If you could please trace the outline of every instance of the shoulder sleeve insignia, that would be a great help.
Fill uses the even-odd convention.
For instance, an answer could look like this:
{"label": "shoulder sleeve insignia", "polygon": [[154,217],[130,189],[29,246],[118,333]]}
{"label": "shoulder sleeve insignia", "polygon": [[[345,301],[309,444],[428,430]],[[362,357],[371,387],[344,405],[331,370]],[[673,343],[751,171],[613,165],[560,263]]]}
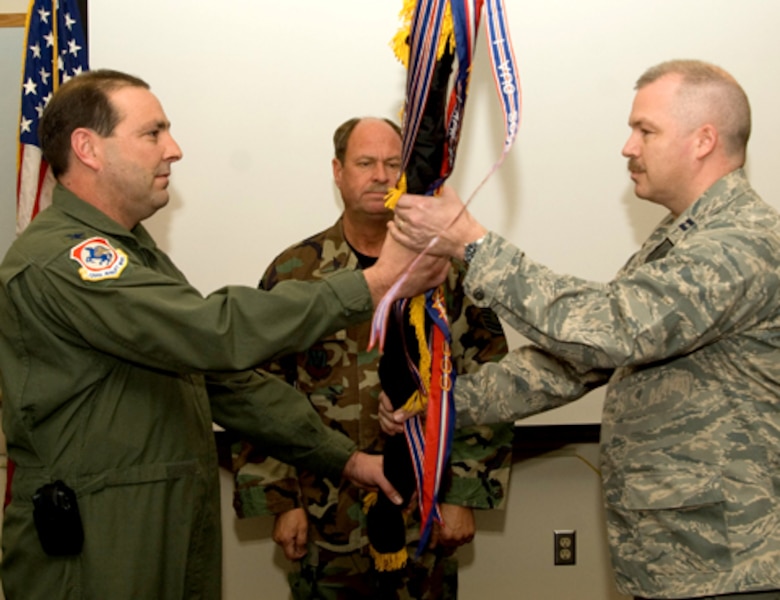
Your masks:
{"label": "shoulder sleeve insignia", "polygon": [[99,281],[105,279],[117,279],[128,264],[128,257],[124,251],[114,248],[105,238],[93,237],[72,248],[70,252],[70,258],[80,264],[79,275],[85,281]]}

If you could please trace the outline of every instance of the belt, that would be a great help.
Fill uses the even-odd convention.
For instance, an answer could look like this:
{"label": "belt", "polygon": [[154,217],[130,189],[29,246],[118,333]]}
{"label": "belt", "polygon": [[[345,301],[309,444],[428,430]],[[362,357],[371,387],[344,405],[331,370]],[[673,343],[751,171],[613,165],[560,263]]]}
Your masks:
{"label": "belt", "polygon": [[[202,464],[196,460],[171,463],[157,463],[110,470],[101,473],[82,475],[71,478],[63,478],[64,482],[73,489],[78,497],[94,493],[107,487],[155,482],[202,474]],[[21,467],[16,464],[11,487],[11,495],[13,500],[31,502],[32,496],[38,488],[56,479],[47,467]]]}

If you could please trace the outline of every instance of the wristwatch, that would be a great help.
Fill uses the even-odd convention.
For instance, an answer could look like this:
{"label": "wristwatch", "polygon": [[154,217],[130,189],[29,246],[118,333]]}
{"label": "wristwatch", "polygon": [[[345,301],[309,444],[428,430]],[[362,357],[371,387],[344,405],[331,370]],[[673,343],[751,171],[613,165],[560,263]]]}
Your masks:
{"label": "wristwatch", "polygon": [[484,240],[484,235],[482,237],[465,245],[463,262],[467,265],[469,265],[473,258],[477,250]]}

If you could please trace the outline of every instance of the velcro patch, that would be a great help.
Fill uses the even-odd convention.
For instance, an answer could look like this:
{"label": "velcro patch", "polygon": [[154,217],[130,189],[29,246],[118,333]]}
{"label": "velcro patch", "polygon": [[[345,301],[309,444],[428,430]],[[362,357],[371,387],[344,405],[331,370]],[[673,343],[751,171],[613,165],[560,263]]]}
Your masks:
{"label": "velcro patch", "polygon": [[128,264],[128,257],[122,250],[113,248],[109,242],[103,238],[93,237],[72,248],[69,257],[80,264],[79,274],[84,281],[99,281],[105,279],[117,279]]}

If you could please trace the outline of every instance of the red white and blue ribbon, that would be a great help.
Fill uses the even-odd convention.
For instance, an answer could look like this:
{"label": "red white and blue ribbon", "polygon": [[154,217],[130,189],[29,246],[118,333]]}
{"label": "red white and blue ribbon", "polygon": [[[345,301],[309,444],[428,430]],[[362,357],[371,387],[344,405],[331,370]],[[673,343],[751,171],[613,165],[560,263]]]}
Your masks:
{"label": "red white and blue ribbon", "polygon": [[[486,14],[488,41],[493,72],[504,116],[505,136],[502,154],[466,202],[466,207],[485,181],[500,167],[515,140],[520,118],[520,87],[502,0],[450,0],[457,65],[447,108],[446,121],[446,145],[439,175],[429,186],[425,193],[433,195],[453,171],[462,126],[476,40],[483,8]],[[425,422],[417,415],[405,423],[405,431],[415,472],[421,516],[421,538],[418,547],[418,554],[424,549],[435,521],[441,522],[438,500],[443,474],[449,458],[454,428],[454,410],[453,393],[455,374],[450,353],[450,335],[442,291],[436,290],[426,294],[426,311],[435,323],[429,345],[431,356],[431,373]],[[416,4],[409,37],[410,48],[402,142],[402,172],[406,172],[422,119],[437,62],[437,52],[447,0],[420,0]],[[408,268],[377,306],[372,324],[370,349],[377,343],[383,350],[387,323],[398,289],[419,260],[424,251]],[[419,381],[420,375],[407,354],[407,362]]]}
{"label": "red white and blue ribbon", "polygon": [[[460,0],[451,2],[458,60],[458,68],[448,110],[447,167],[437,181],[435,191],[451,173],[463,120],[469,75],[481,14],[484,8],[487,26],[487,37],[494,80],[502,108],[505,132],[502,153],[483,179],[464,203],[464,208],[468,206],[489,177],[500,167],[515,142],[521,119],[521,87],[508,28],[503,0]],[[421,0],[417,5],[411,27],[409,67],[407,78],[407,92],[403,133],[403,170],[406,169],[419,126],[435,65],[438,38],[433,37],[434,31],[440,34],[444,2],[437,0]],[[407,268],[378,304],[373,318],[369,348],[378,345],[383,350],[387,322],[394,299],[409,273],[427,252],[423,251]],[[434,237],[429,244],[431,248],[439,239]]]}
{"label": "red white and blue ribbon", "polygon": [[423,469],[421,490],[418,495],[421,519],[421,537],[417,550],[418,556],[426,546],[432,530],[434,521],[442,522],[438,504],[438,498],[444,471],[447,465],[451,449],[454,427],[454,403],[453,394],[455,377],[450,348],[449,329],[447,324],[446,309],[443,294],[440,287],[433,294],[430,313],[437,313],[433,320],[438,321],[433,328],[431,375],[428,404],[425,423],[425,443],[423,457]]}

